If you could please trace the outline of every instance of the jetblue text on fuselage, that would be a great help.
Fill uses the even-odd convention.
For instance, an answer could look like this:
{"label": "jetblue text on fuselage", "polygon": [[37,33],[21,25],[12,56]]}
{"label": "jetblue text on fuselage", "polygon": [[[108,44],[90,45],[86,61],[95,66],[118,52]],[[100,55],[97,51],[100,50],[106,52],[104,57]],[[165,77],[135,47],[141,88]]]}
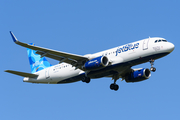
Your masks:
{"label": "jetblue text on fuselage", "polygon": [[117,53],[125,52],[129,50],[133,50],[138,48],[139,47],[139,43],[134,43],[136,44],[128,44],[118,48],[116,52],[116,56],[119,54]]}

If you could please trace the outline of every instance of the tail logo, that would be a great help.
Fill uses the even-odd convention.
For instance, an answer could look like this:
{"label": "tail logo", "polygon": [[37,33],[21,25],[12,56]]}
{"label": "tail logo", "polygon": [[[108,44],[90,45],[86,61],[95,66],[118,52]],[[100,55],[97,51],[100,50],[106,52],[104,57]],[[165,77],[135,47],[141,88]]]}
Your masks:
{"label": "tail logo", "polygon": [[[38,54],[36,54],[36,51],[28,48],[27,50],[30,64],[32,74],[33,73],[34,73],[49,67],[52,66],[46,59],[45,57],[40,58],[42,57]],[[35,45],[33,44],[31,43],[31,45]]]}

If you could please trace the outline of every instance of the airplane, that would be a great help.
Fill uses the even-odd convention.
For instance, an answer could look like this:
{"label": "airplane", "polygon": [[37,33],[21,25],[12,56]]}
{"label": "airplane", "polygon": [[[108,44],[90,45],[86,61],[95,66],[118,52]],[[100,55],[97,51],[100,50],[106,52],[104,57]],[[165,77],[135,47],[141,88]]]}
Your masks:
{"label": "airplane", "polygon": [[[27,48],[28,56],[31,69],[31,73],[28,73],[11,70],[6,70],[6,72],[24,77],[23,82],[35,83],[54,84],[60,84],[71,83],[79,81],[83,82],[88,83],[93,79],[105,77],[110,78],[115,81],[110,85],[110,89],[117,91],[120,87],[115,83],[120,77],[122,82],[124,79],[127,83],[131,83],[143,81],[149,79],[151,75],[151,71],[153,72],[157,71],[155,67],[153,67],[154,61],[167,55],[173,51],[175,46],[169,42],[165,39],[160,37],[151,37],[127,44],[110,49],[100,52],[93,54],[87,54],[83,56],[50,49],[45,48],[33,45],[33,43],[29,44],[24,43],[19,41],[10,30],[10,34],[13,40],[16,44],[21,46]],[[142,68],[132,69],[132,65],[133,66],[141,64],[146,62],[150,62],[151,66],[150,70],[147,68]],[[49,63],[45,57],[57,60],[59,63],[53,66]]]}

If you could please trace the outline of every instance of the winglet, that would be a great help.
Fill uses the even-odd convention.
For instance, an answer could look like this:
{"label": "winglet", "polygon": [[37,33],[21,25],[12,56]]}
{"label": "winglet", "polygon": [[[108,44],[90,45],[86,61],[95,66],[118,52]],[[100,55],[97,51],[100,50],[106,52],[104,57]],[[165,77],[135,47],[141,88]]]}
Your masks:
{"label": "winglet", "polygon": [[12,37],[12,38],[15,43],[18,42],[18,41],[14,34],[10,31],[10,33]]}

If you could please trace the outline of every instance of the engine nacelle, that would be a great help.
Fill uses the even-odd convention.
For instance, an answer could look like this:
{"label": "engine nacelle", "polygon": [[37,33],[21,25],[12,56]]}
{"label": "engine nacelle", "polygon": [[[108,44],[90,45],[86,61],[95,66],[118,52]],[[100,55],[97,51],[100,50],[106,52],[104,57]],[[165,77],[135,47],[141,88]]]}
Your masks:
{"label": "engine nacelle", "polygon": [[125,81],[128,82],[138,82],[148,79],[151,75],[151,73],[149,69],[145,68],[142,68],[137,70],[133,70],[133,72],[132,72],[125,77]]}
{"label": "engine nacelle", "polygon": [[102,56],[92,59],[84,64],[84,68],[87,70],[95,70],[105,67],[109,64],[109,61],[107,57],[105,56]]}

